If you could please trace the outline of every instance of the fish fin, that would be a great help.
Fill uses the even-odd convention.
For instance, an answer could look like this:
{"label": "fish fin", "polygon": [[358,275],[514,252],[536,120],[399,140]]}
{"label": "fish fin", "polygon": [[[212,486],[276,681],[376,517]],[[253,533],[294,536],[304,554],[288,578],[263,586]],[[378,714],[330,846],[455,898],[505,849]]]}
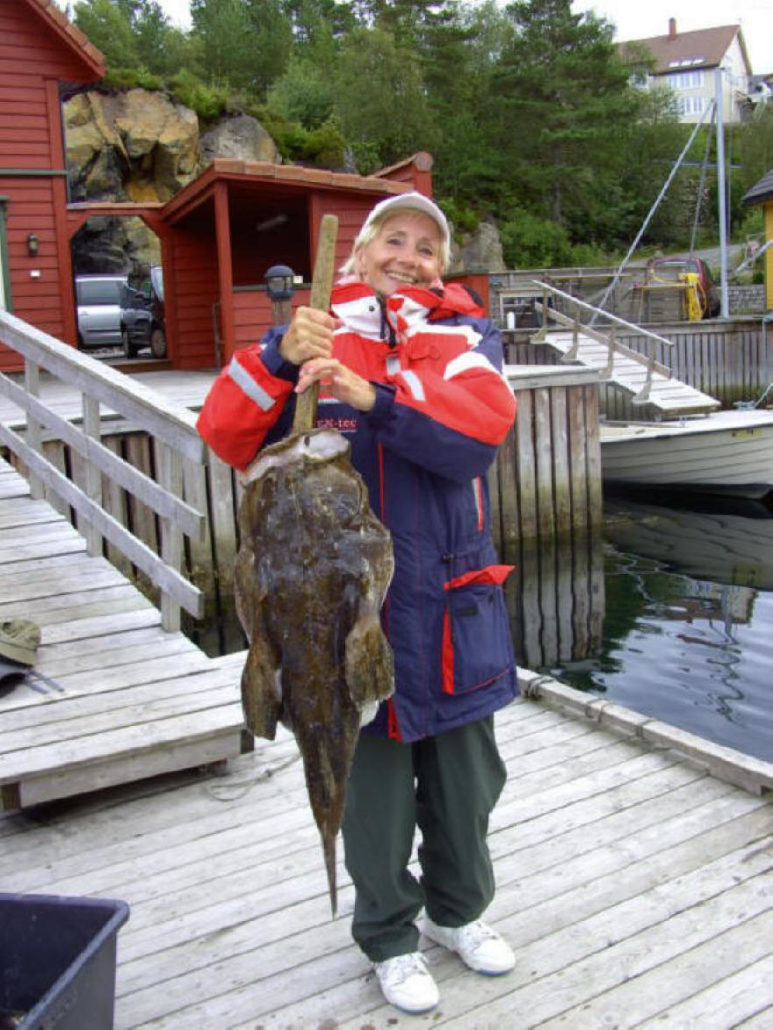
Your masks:
{"label": "fish fin", "polygon": [[357,708],[361,710],[370,703],[383,701],[394,693],[394,661],[391,648],[382,630],[378,616],[371,612],[358,618],[347,637],[345,645],[345,679],[350,698]]}
{"label": "fish fin", "polygon": [[331,915],[334,919],[337,914],[337,893],[336,870],[336,838],[334,834],[328,836],[322,835],[323,850],[327,876],[331,909]]}
{"label": "fish fin", "polygon": [[253,735],[273,740],[275,736],[277,722],[282,709],[280,681],[281,669],[277,656],[266,639],[262,637],[253,638],[241,677],[241,693],[243,710],[247,727]]}

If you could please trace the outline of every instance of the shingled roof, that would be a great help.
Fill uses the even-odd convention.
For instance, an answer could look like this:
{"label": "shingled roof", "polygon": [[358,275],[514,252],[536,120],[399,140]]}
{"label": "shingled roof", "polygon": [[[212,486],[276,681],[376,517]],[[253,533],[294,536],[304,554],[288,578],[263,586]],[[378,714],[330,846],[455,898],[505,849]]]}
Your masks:
{"label": "shingled roof", "polygon": [[89,40],[86,35],[71,22],[52,0],[20,0],[46,21],[54,30],[61,40],[85,62],[90,73],[94,79],[101,78],[105,73],[105,62],[104,55]]}
{"label": "shingled roof", "polygon": [[741,204],[748,206],[765,203],[769,201],[773,201],[773,168],[767,173],[741,198]]}
{"label": "shingled roof", "polygon": [[671,19],[670,32],[665,35],[623,42],[618,45],[624,57],[631,58],[633,44],[649,51],[655,59],[654,75],[664,75],[675,71],[696,68],[718,67],[737,35],[749,74],[751,69],[740,25],[731,25],[677,33],[675,20]]}

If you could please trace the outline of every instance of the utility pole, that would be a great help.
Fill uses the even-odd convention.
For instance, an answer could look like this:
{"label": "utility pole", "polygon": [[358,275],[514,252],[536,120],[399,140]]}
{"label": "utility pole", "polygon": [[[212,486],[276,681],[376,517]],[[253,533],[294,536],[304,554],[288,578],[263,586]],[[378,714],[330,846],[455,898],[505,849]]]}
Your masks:
{"label": "utility pole", "polygon": [[722,77],[723,69],[719,65],[715,70],[715,97],[716,113],[718,212],[719,230],[721,306],[720,315],[723,319],[729,318],[729,309],[727,244],[726,176],[724,146],[724,119],[722,85]]}

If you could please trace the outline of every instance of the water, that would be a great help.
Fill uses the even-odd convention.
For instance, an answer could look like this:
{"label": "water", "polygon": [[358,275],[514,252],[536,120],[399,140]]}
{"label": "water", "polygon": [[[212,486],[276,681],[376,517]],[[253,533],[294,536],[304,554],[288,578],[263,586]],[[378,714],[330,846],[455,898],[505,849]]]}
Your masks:
{"label": "water", "polygon": [[582,655],[550,664],[549,672],[563,681],[712,740],[772,762],[773,756],[773,511],[749,505],[719,509],[716,503],[701,510],[616,500],[605,506],[603,553],[604,608],[600,639]]}

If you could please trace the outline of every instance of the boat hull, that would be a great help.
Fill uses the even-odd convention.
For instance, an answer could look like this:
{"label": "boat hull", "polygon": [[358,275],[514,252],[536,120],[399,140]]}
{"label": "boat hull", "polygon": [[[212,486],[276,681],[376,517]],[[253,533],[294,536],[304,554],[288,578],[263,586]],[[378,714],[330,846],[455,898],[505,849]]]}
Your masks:
{"label": "boat hull", "polygon": [[607,424],[601,426],[601,458],[603,479],[606,485],[645,487],[653,486],[675,490],[730,494],[736,496],[762,498],[773,491],[773,411],[750,410],[717,412],[698,419],[650,423]]}

